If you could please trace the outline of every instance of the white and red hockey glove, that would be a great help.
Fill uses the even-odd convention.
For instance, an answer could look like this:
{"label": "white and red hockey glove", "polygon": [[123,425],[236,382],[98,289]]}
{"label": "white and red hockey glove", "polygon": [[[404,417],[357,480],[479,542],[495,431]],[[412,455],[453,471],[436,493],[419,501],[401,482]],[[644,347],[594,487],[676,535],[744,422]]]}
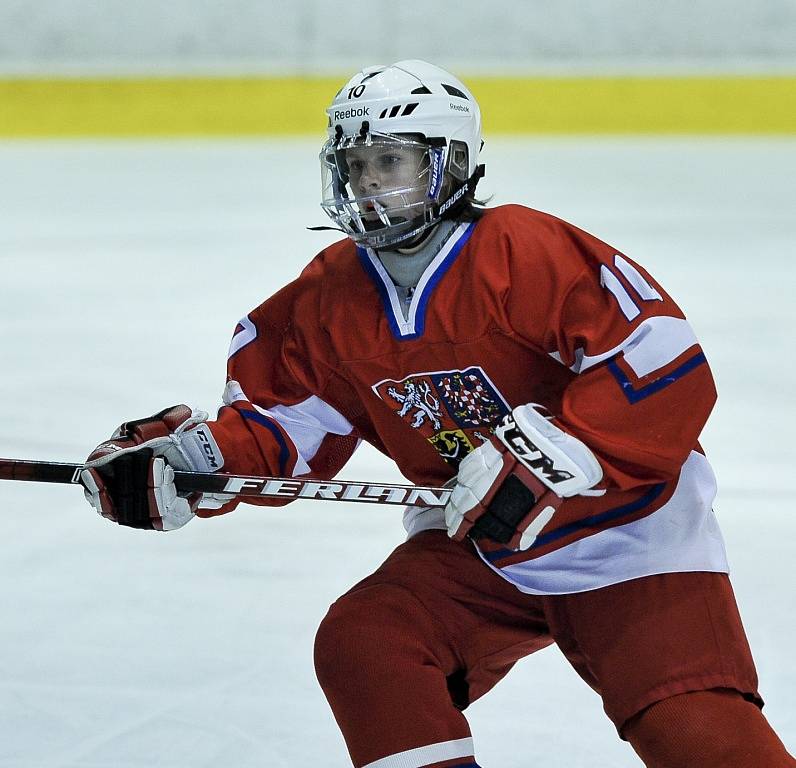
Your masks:
{"label": "white and red hockey glove", "polygon": [[121,525],[137,528],[167,531],[182,527],[192,518],[202,494],[179,495],[174,482],[174,470],[212,472],[223,467],[223,457],[207,423],[208,413],[191,410],[187,405],[176,405],[150,417],[124,423],[114,433],[109,440],[97,446],[87,459],[80,477],[88,502],[104,517]]}
{"label": "white and red hockey glove", "polygon": [[602,479],[602,469],[590,449],[577,438],[565,432],[545,417],[533,404],[518,407],[498,425],[492,437],[464,458],[460,465],[455,485],[444,513],[449,534],[454,540],[487,538],[516,550],[524,550],[530,547],[566,497],[576,495],[592,487]]}

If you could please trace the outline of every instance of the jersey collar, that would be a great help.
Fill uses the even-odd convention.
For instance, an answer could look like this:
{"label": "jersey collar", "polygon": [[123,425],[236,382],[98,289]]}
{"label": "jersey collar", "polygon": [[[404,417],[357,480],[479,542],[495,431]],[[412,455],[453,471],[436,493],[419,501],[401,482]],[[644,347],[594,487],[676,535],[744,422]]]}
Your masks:
{"label": "jersey collar", "polygon": [[430,297],[434,289],[451,266],[471,235],[477,222],[465,222],[459,224],[434,258],[423,272],[416,287],[405,320],[400,305],[400,298],[393,282],[377,255],[376,251],[370,248],[357,247],[357,254],[364,269],[373,281],[381,297],[390,329],[394,337],[399,340],[408,340],[418,338],[424,333],[426,308]]}

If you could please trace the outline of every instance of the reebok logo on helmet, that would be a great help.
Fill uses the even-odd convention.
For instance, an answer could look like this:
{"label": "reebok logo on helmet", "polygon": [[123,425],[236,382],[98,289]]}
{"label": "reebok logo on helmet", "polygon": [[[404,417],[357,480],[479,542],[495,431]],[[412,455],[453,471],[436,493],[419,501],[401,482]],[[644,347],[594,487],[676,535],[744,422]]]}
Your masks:
{"label": "reebok logo on helmet", "polygon": [[334,110],[333,120],[336,121],[352,118],[369,116],[370,112],[370,107],[358,107],[342,110]]}

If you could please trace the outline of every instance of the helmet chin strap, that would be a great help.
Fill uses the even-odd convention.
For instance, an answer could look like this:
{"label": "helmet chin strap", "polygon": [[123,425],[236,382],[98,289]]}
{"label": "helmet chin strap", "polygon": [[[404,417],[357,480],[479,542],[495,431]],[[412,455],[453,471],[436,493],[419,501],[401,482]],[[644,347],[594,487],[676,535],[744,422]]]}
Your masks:
{"label": "helmet chin strap", "polygon": [[481,165],[476,166],[472,176],[442,202],[435,207],[435,212],[439,220],[451,218],[457,214],[465,203],[467,198],[467,193],[474,194],[474,192],[479,180],[485,176],[485,167],[482,163]]}
{"label": "helmet chin strap", "polygon": [[436,231],[439,225],[441,220],[439,220],[413,237],[406,240],[398,242],[393,249],[403,254],[409,255],[418,251],[423,247]]}

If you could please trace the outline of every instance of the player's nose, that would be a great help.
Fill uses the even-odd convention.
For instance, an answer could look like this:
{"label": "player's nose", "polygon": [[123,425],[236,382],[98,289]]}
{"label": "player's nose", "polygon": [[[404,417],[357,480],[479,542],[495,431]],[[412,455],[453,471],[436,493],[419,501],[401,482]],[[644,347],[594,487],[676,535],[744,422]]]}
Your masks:
{"label": "player's nose", "polygon": [[359,180],[359,185],[362,192],[371,192],[378,191],[381,186],[381,181],[379,176],[371,166],[367,165],[363,170]]}

